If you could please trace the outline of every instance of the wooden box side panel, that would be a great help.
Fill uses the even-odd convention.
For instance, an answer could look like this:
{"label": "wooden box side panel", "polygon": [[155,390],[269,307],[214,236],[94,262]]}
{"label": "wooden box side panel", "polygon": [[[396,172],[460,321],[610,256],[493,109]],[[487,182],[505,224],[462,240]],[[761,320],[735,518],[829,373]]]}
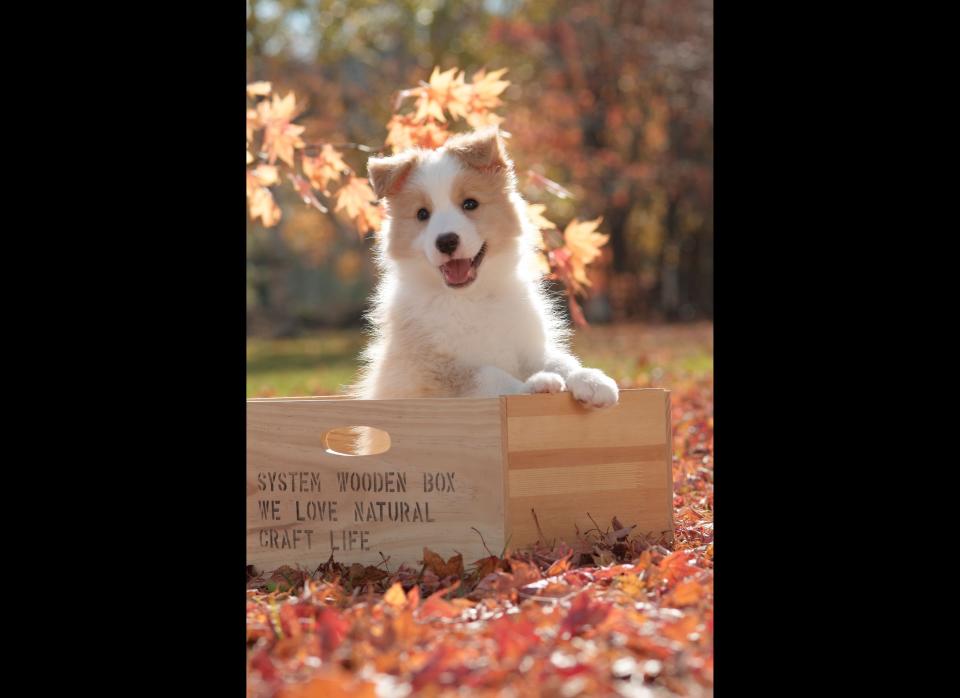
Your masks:
{"label": "wooden box side panel", "polygon": [[[487,556],[476,527],[491,548],[504,545],[505,526],[503,460],[501,441],[501,405],[498,399],[420,399],[372,401],[370,400],[250,400],[247,404],[247,562],[265,570],[292,563],[315,567],[332,555],[342,563],[378,564],[386,555],[392,570],[404,562],[413,566],[421,559],[424,545],[447,557],[460,551],[466,563]],[[380,455],[352,456],[329,453],[322,438],[330,428],[372,426],[390,434],[390,449]]]}
{"label": "wooden box side panel", "polygon": [[605,530],[614,515],[625,525],[637,524],[635,531],[673,537],[671,442],[669,412],[669,391],[656,389],[621,391],[619,404],[607,410],[590,410],[579,405],[569,394],[505,397],[507,488],[507,527],[511,548],[531,544],[543,536],[547,542],[556,539],[575,541],[577,528],[582,533],[598,525]]}

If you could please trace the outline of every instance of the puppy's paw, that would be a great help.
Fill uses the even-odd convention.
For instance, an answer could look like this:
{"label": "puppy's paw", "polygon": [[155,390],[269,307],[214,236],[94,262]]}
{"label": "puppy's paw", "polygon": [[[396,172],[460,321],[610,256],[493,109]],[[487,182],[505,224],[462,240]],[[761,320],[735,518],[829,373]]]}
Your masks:
{"label": "puppy's paw", "polygon": [[530,393],[555,393],[562,392],[566,386],[563,378],[559,374],[545,371],[541,371],[531,376],[524,384]]}
{"label": "puppy's paw", "polygon": [[577,400],[587,406],[599,408],[609,407],[616,404],[619,398],[619,390],[616,382],[598,369],[582,368],[570,374],[567,380],[567,387]]}

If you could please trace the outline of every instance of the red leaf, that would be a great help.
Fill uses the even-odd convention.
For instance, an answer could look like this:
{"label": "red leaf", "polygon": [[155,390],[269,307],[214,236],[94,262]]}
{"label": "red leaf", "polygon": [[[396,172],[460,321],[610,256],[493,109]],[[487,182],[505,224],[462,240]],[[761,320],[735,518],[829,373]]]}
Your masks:
{"label": "red leaf", "polygon": [[562,573],[566,571],[571,567],[569,562],[573,554],[573,551],[571,551],[562,558],[555,561],[548,569],[545,575],[547,577],[551,577]]}
{"label": "red leaf", "polygon": [[572,636],[576,635],[590,628],[594,628],[606,619],[611,609],[610,603],[592,601],[590,592],[581,592],[574,599],[569,610],[560,627],[560,636],[563,637],[566,632]]}
{"label": "red leaf", "polygon": [[664,573],[666,578],[671,585],[686,577],[701,571],[700,568],[695,567],[688,564],[690,556],[686,551],[679,550],[670,554],[661,561],[659,566]]}
{"label": "red leaf", "polygon": [[417,615],[418,619],[426,620],[432,618],[452,618],[460,616],[461,610],[444,599],[443,597],[454,590],[459,586],[459,582],[452,586],[438,591],[432,594],[421,606]]}

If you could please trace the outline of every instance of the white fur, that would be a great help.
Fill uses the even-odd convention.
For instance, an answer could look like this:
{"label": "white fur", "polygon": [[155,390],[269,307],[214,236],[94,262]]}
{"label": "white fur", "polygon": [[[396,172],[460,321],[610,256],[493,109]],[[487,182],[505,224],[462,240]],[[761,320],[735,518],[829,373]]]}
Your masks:
{"label": "white fur", "polygon": [[425,157],[425,162],[416,168],[411,177],[413,184],[421,186],[426,190],[434,205],[428,222],[415,244],[423,250],[427,258],[434,266],[438,266],[450,258],[440,253],[435,244],[437,236],[447,232],[456,232],[460,238],[460,243],[452,257],[453,259],[472,258],[478,254],[483,244],[483,240],[472,221],[466,216],[461,208],[450,200],[449,191],[452,180],[464,168],[459,161],[441,151],[430,151]]}
{"label": "white fur", "polygon": [[[575,398],[592,407],[608,407],[618,402],[618,385],[599,370],[583,368],[566,347],[567,329],[563,326],[553,302],[547,298],[532,259],[535,232],[528,220],[525,201],[514,191],[509,200],[521,223],[521,231],[500,230],[478,269],[476,281],[464,288],[448,288],[437,269],[445,260],[435,247],[437,235],[456,231],[462,242],[453,257],[474,258],[484,243],[483,233],[455,202],[451,201],[450,183],[464,165],[454,156],[441,150],[425,154],[411,174],[410,182],[424,189],[432,201],[431,218],[409,245],[416,253],[396,259],[385,254],[392,221],[386,219],[378,239],[378,262],[382,274],[369,317],[373,338],[364,355],[365,367],[354,394],[362,398],[487,396],[569,390]],[[515,225],[513,216],[504,216],[505,225]]]}

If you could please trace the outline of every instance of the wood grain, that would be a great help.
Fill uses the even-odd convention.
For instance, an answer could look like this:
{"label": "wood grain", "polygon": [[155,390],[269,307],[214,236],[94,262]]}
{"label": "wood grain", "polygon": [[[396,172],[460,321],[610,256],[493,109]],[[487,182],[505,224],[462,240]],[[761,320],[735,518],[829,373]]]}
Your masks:
{"label": "wood grain", "polygon": [[540,538],[574,541],[578,530],[582,533],[598,525],[608,527],[614,515],[625,525],[637,524],[637,531],[672,537],[672,477],[668,390],[621,390],[619,404],[607,410],[592,410],[582,407],[567,393],[548,395],[505,397],[508,478],[507,530],[512,548],[534,543]]}

